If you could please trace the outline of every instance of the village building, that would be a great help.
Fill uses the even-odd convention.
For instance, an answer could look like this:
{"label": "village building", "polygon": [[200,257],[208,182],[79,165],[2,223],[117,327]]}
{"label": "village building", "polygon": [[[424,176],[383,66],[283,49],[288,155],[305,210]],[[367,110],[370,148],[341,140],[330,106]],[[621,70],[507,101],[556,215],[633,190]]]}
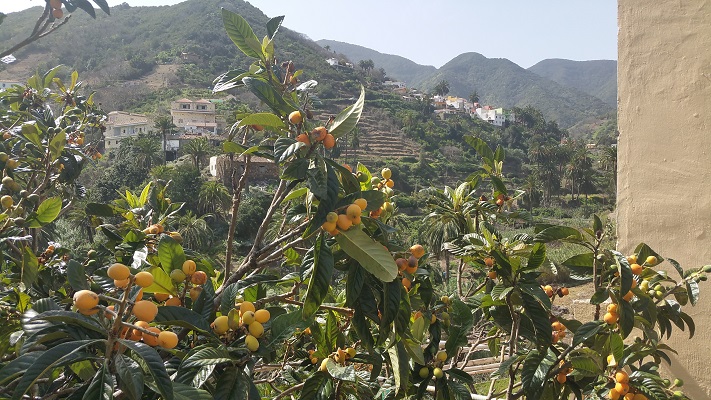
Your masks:
{"label": "village building", "polygon": [[153,121],[145,115],[119,111],[113,111],[108,113],[105,124],[106,130],[104,134],[104,148],[108,151],[120,148],[120,141],[126,138],[136,136],[140,134],[147,134],[153,131]]}
{"label": "village building", "polygon": [[171,116],[175,125],[187,133],[196,134],[216,134],[224,129],[224,120],[217,115],[216,111],[215,104],[206,99],[192,100],[184,98],[171,102]]}

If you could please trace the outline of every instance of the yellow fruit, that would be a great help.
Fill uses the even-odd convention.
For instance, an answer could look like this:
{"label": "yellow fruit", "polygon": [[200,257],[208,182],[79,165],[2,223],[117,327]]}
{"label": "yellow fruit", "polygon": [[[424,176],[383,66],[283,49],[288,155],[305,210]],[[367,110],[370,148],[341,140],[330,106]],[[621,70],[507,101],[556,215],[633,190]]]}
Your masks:
{"label": "yellow fruit", "polygon": [[349,347],[345,349],[347,358],[351,358],[355,357],[356,353],[356,351],[354,348],[350,347]]}
{"label": "yellow fruit", "polygon": [[185,273],[181,270],[175,269],[176,270],[172,270],[170,274],[170,278],[175,282],[183,282],[186,278],[186,277]]}
{"label": "yellow fruit", "polygon": [[361,210],[362,211],[366,209],[367,205],[367,200],[362,198],[361,198],[354,200],[353,204],[357,205]]}
{"label": "yellow fruit", "polygon": [[425,250],[422,245],[418,244],[414,245],[410,247],[410,252],[414,257],[418,259],[425,255]]}
{"label": "yellow fruit", "polygon": [[107,271],[107,275],[111,278],[115,280],[121,280],[128,279],[130,275],[130,270],[126,265],[119,263],[114,263],[109,267]]}
{"label": "yellow fruit", "polygon": [[310,357],[310,360],[311,364],[316,364],[318,362],[318,358],[312,357]]}
{"label": "yellow fruit", "polygon": [[619,395],[624,395],[628,393],[629,391],[629,386],[627,383],[617,382],[615,385],[615,390],[621,394]]}
{"label": "yellow fruit", "polygon": [[240,304],[240,314],[243,315],[250,310],[253,314],[256,310],[254,304],[248,301],[245,301]]}
{"label": "yellow fruit", "polygon": [[228,317],[223,315],[216,318],[211,325],[211,326],[216,334],[221,335],[227,332],[229,328],[228,319]]}
{"label": "yellow fruit", "polygon": [[114,280],[114,285],[118,288],[123,289],[127,287],[130,281],[128,278],[127,279],[119,280]]}
{"label": "yellow fruit", "polygon": [[437,367],[433,369],[433,375],[435,379],[441,379],[444,375],[443,370]]}
{"label": "yellow fruit", "polygon": [[627,383],[629,382],[629,378],[628,374],[624,371],[621,370],[621,371],[616,372],[615,377],[615,381],[621,383]]}
{"label": "yellow fruit", "polygon": [[168,300],[170,296],[169,294],[161,293],[154,293],[154,298],[158,301],[160,302]]}
{"label": "yellow fruit", "polygon": [[342,364],[345,362],[346,358],[346,353],[343,349],[339,348],[335,353],[333,356],[334,361],[335,361],[340,364]]}
{"label": "yellow fruit", "polygon": [[569,294],[569,289],[567,287],[564,287],[560,288],[560,293],[564,296],[570,295]]}
{"label": "yellow fruit", "polygon": [[293,124],[299,124],[303,121],[303,117],[300,111],[293,111],[293,112],[289,114],[289,121]]}
{"label": "yellow fruit", "polygon": [[566,329],[564,325],[558,321],[556,321],[551,324],[552,325],[552,329],[558,331],[563,331]]}
{"label": "yellow fruit", "polygon": [[658,260],[656,256],[648,256],[645,262],[646,265],[651,266],[655,266],[658,262]]}
{"label": "yellow fruit", "polygon": [[[150,346],[154,347],[158,345],[159,343],[158,336],[154,336],[146,333],[142,333],[142,338],[144,342],[145,343]],[[161,331],[159,328],[155,327],[149,327],[145,329],[156,334],[160,335]]]}
{"label": "yellow fruit", "polygon": [[603,320],[608,324],[616,324],[619,319],[619,315],[615,313],[611,313],[609,312],[604,315]]}
{"label": "yellow fruit", "polygon": [[618,312],[618,305],[614,303],[610,303],[607,307],[607,312],[617,314]]}
{"label": "yellow fruit", "polygon": [[247,311],[243,313],[242,314],[242,323],[245,325],[249,325],[255,322],[255,313],[252,311]]}
{"label": "yellow fruit", "polygon": [[395,261],[399,271],[404,271],[407,267],[407,260],[403,258],[399,258],[395,260]]}
{"label": "yellow fruit", "polygon": [[153,276],[150,272],[144,271],[140,271],[142,272],[138,272],[135,276],[135,284],[143,288],[144,288],[148,287],[152,285],[154,280]]}
{"label": "yellow fruit", "polygon": [[545,292],[548,297],[552,297],[554,294],[553,288],[549,285],[546,285],[544,288],[544,290]]}
{"label": "yellow fruit", "polygon": [[197,286],[199,287],[192,287],[189,292],[189,295],[192,301],[196,301],[203,289],[202,288],[202,287]]}
{"label": "yellow fruit", "polygon": [[330,149],[334,147],[336,142],[335,139],[335,137],[331,134],[329,132],[323,140],[323,144],[326,149]]}
{"label": "yellow fruit", "polygon": [[390,179],[392,175],[392,171],[388,168],[384,168],[381,172],[381,176],[385,179]]}
{"label": "yellow fruit", "polygon": [[268,310],[264,309],[260,309],[255,312],[255,320],[258,322],[263,324],[269,321],[270,317],[270,313]]}
{"label": "yellow fruit", "polygon": [[328,135],[328,131],[325,127],[321,126],[314,129],[311,133],[311,134],[315,139],[317,141],[323,141],[326,137]]}
{"label": "yellow fruit", "polygon": [[410,256],[407,261],[406,272],[410,274],[415,274],[418,268],[418,260],[414,256]]}
{"label": "yellow fruit", "polygon": [[630,266],[632,273],[636,275],[640,275],[643,271],[643,267],[638,264],[634,263],[630,265]]}
{"label": "yellow fruit", "polygon": [[327,371],[328,358],[325,358],[322,362],[319,368],[320,371]]}
{"label": "yellow fruit", "polygon": [[334,212],[329,212],[326,217],[326,221],[328,222],[335,223],[338,221],[338,214]]}
{"label": "yellow fruit", "polygon": [[356,204],[352,204],[348,206],[346,210],[346,214],[351,220],[356,218],[360,216],[362,211],[362,209]]}
{"label": "yellow fruit", "polygon": [[442,296],[440,300],[441,300],[441,302],[445,304],[449,304],[450,300],[451,299],[447,296]]}
{"label": "yellow fruit", "polygon": [[435,323],[436,323],[437,319],[436,315],[434,314],[432,314],[430,321],[430,323],[431,325]]}
{"label": "yellow fruit", "polygon": [[444,351],[439,351],[436,355],[437,360],[440,361],[444,362],[447,358],[447,353]]}
{"label": "yellow fruit", "polygon": [[176,347],[178,343],[178,336],[174,332],[170,331],[163,331],[159,333],[158,340],[158,345],[162,347],[167,349],[171,349]]}
{"label": "yellow fruit", "polygon": [[14,203],[14,201],[12,197],[8,195],[5,195],[0,198],[0,204],[1,204],[3,208],[8,209],[12,207]]}
{"label": "yellow fruit", "polygon": [[249,333],[253,336],[257,338],[261,338],[262,337],[264,333],[264,329],[262,324],[256,321],[254,321],[248,326]]}
{"label": "yellow fruit", "polygon": [[194,272],[191,278],[191,282],[196,285],[202,285],[206,283],[208,278],[206,273],[203,271],[198,271]]}
{"label": "yellow fruit", "polygon": [[93,308],[97,306],[99,302],[99,298],[97,294],[92,291],[88,290],[80,290],[74,294],[73,299],[74,305],[80,310],[88,310]]}
{"label": "yellow fruit", "polygon": [[615,356],[611,354],[607,356],[607,365],[610,367],[615,367],[617,366],[617,362],[614,357]]}
{"label": "yellow fruit", "polygon": [[107,311],[111,311],[115,312],[115,307],[114,305],[110,305],[106,307],[106,310],[108,310],[104,313],[105,317],[109,319],[113,319],[114,316],[115,315],[110,312]]}
{"label": "yellow fruit", "polygon": [[322,224],[322,229],[328,232],[331,232],[337,229],[337,223],[335,222],[329,222],[327,221]]}
{"label": "yellow fruit", "polygon": [[138,319],[142,321],[149,322],[153,321],[158,312],[158,308],[155,303],[148,300],[142,300],[135,303],[132,312],[134,316]]}
{"label": "yellow fruit", "polygon": [[404,277],[402,279],[402,283],[406,290],[407,288],[408,292],[411,287],[411,282],[408,278]]}
{"label": "yellow fruit", "polygon": [[192,260],[187,260],[183,263],[182,267],[182,271],[188,276],[194,274],[196,271],[196,263]]}
{"label": "yellow fruit", "polygon": [[611,400],[618,400],[621,396],[621,395],[615,388],[611,388],[609,392],[608,393],[608,398]]}
{"label": "yellow fruit", "polygon": [[360,225],[362,221],[361,220],[361,216],[359,216],[355,217],[352,221],[352,224],[355,225]]}
{"label": "yellow fruit", "polygon": [[338,217],[338,221],[337,224],[339,229],[344,231],[349,229],[352,225],[352,219],[348,217],[348,216],[344,214],[340,214]]}
{"label": "yellow fruit", "polygon": [[385,183],[385,185],[389,188],[393,188],[394,186],[394,181],[392,180],[387,180]]}
{"label": "yellow fruit", "polygon": [[166,306],[181,306],[182,304],[182,303],[179,297],[170,297],[165,303]]}
{"label": "yellow fruit", "polygon": [[311,142],[308,135],[303,133],[301,134],[299,134],[296,139],[298,142],[302,142],[306,144],[307,145],[311,145]]}
{"label": "yellow fruit", "polygon": [[252,352],[254,352],[258,350],[259,346],[259,341],[255,337],[251,335],[247,335],[245,339],[245,344],[248,350]]}

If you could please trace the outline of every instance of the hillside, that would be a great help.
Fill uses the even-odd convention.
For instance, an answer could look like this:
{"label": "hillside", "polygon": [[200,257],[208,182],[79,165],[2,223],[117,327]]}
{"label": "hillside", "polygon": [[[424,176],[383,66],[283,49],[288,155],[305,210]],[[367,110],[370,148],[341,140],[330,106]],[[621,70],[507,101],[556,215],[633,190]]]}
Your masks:
{"label": "hillside", "polygon": [[[253,26],[258,37],[266,35],[265,25],[268,19],[260,10],[242,0],[191,0],[172,6],[150,7],[131,7],[125,3],[112,8],[110,16],[98,14],[96,20],[82,12],[76,12],[66,26],[16,53],[18,62],[9,65],[0,72],[0,79],[25,79],[35,72],[36,68],[45,69],[61,63],[79,71],[81,77],[89,82],[106,109],[149,111],[188,91],[187,95],[208,96],[213,78],[230,69],[246,69],[252,61],[239,53],[224,31],[220,13],[220,6],[239,13]],[[332,97],[343,91],[351,95],[358,93],[358,85],[353,80],[353,74],[339,72],[325,63],[328,53],[319,46],[298,33],[282,28],[276,57],[281,60],[295,59],[298,68],[303,68],[307,73],[302,76],[303,81],[317,77],[334,84],[319,87],[324,97]],[[37,7],[8,15],[0,30],[0,43],[15,43],[30,32],[41,9]],[[260,106],[255,98],[244,97],[250,106]],[[188,60],[183,60],[182,53],[189,53]]]}
{"label": "hillside", "polygon": [[331,40],[322,39],[315,42],[325,48],[328,46],[329,50],[345,56],[355,63],[361,60],[372,60],[377,68],[384,68],[390,78],[399,80],[408,83],[421,80],[436,72],[437,69],[433,66],[426,66],[418,64],[406,58],[397,55],[385,54],[362,46]]}
{"label": "hillside", "polygon": [[613,106],[617,105],[617,62],[614,60],[603,60],[577,61],[562,59],[548,59],[540,62],[529,68],[528,70],[562,85],[575,88],[596,97]]}
{"label": "hillside", "polygon": [[451,94],[467,98],[474,90],[478,93],[481,103],[499,106],[506,108],[532,106],[541,110],[545,117],[554,119],[563,127],[568,127],[587,117],[599,115],[611,111],[613,108],[596,98],[573,88],[569,88],[539,76],[506,59],[491,59],[477,53],[463,53],[438,69],[435,74],[424,80],[412,83],[424,90],[432,89],[441,79],[448,81]]}

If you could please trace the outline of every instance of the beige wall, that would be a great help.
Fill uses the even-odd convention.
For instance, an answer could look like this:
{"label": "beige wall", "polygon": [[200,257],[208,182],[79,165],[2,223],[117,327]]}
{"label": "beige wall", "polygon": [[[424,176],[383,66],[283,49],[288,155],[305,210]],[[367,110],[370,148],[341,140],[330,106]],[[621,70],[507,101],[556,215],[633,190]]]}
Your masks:
{"label": "beige wall", "polygon": [[[618,93],[619,99],[618,225],[619,249],[628,254],[639,241],[645,241],[663,256],[676,259],[685,267],[711,264],[711,0],[678,1],[618,0],[619,36]],[[687,333],[676,330],[671,346],[680,352],[672,368],[674,375],[686,379],[685,392],[695,399],[711,398],[711,313],[711,284],[701,282],[701,300],[697,307],[687,309],[696,322],[696,336],[689,342]]]}

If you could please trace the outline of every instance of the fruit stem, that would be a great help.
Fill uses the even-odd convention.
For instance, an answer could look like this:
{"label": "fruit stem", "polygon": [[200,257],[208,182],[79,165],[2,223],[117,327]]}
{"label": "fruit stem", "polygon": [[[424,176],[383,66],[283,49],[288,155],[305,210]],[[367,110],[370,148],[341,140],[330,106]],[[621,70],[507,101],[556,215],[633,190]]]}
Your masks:
{"label": "fruit stem", "polygon": [[139,331],[143,333],[148,334],[152,336],[158,337],[159,335],[158,333],[150,331],[146,329],[136,325],[123,321],[121,321],[121,325],[125,327],[128,327]]}

